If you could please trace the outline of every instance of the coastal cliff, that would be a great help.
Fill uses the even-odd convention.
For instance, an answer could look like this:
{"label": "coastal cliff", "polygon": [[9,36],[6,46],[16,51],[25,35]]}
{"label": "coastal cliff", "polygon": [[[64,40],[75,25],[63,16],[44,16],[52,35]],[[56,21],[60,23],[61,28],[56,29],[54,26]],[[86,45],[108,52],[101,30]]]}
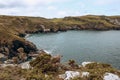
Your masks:
{"label": "coastal cliff", "polygon": [[[26,40],[24,38],[27,34],[42,33],[54,32],[72,30],[120,30],[120,16],[102,16],[88,15],[86,16],[70,17],[60,18],[48,19],[40,17],[34,17],[14,16],[0,16],[0,73],[0,80],[33,80],[31,79],[40,80],[111,80],[109,79],[116,80],[120,80],[120,71],[116,69],[114,69],[111,65],[102,63],[92,62],[85,62],[80,65],[76,64],[74,60],[70,60],[67,64],[68,65],[60,63],[60,57],[62,56],[51,56],[50,54],[46,54],[44,51],[38,52],[37,48],[36,47],[33,43]],[[30,63],[28,60],[31,56],[36,58],[35,59],[30,61]]]}
{"label": "coastal cliff", "polygon": [[25,33],[30,33],[47,32],[55,32],[59,31],[76,30],[119,30],[120,28],[120,16],[102,16],[90,15],[86,15],[86,16],[70,17],[58,18],[48,19],[40,17],[33,17],[17,16],[0,16],[0,25],[2,29],[6,29],[10,32],[20,36],[24,36]]}
{"label": "coastal cliff", "polygon": [[7,57],[6,59],[12,58],[18,56],[19,56],[20,52],[18,49],[21,48],[23,48],[24,51],[21,53],[25,53],[28,58],[28,54],[32,53],[36,53],[37,49],[35,45],[34,44],[30,42],[25,40],[24,37],[28,34],[40,33],[55,32],[61,31],[74,30],[120,30],[120,16],[105,16],[87,15],[85,16],[69,17],[60,18],[48,19],[40,17],[34,17],[16,16],[5,16],[1,15],[0,18],[0,54]]}

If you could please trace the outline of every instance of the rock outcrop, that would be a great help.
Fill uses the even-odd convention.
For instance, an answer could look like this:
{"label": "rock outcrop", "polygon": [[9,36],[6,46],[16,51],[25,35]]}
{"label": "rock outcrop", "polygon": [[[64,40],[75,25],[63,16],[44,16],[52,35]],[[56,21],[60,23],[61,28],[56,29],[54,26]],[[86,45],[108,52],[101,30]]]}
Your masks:
{"label": "rock outcrop", "polygon": [[[19,57],[19,59],[23,60],[22,59],[24,58],[25,59],[27,60],[29,58],[28,54],[30,54],[32,52],[36,53],[37,49],[35,45],[33,43],[23,40],[15,40],[11,42],[10,43],[10,44],[0,46],[0,53],[3,55],[5,55],[4,59],[2,58],[1,58],[4,63],[4,60],[11,59],[14,57]],[[20,49],[21,48],[25,51],[23,52],[19,52],[18,49]],[[20,55],[21,55],[22,58],[20,58]],[[26,55],[26,56],[25,57],[25,55]]]}
{"label": "rock outcrop", "polygon": [[111,73],[105,73],[103,80],[120,80],[120,77],[118,75]]}
{"label": "rock outcrop", "polygon": [[30,69],[31,67],[29,63],[29,61],[22,63],[19,65],[22,69]]}
{"label": "rock outcrop", "polygon": [[70,80],[76,77],[79,77],[80,76],[80,72],[74,71],[66,71],[65,74],[59,75],[59,78],[61,78],[65,80]]}

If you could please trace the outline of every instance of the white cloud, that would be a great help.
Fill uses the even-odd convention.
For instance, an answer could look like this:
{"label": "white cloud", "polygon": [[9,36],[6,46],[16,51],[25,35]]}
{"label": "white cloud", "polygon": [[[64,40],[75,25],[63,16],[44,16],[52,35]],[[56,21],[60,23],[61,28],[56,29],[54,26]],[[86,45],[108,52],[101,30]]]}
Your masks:
{"label": "white cloud", "polygon": [[[0,0],[0,14],[3,15],[18,15],[31,16],[35,16],[50,17],[50,18],[52,17],[56,17],[73,16],[79,15],[83,14],[82,15],[87,13],[91,13],[91,14],[95,12],[98,10],[93,10],[93,12],[91,10],[95,7],[93,6],[98,7],[99,4],[100,7],[104,5],[111,4],[120,3],[120,0],[92,0],[82,1],[66,0]],[[116,13],[120,12],[119,11],[119,9],[118,9]],[[115,9],[116,9],[116,7],[112,8]],[[89,5],[86,5],[87,4]]]}
{"label": "white cloud", "polygon": [[82,15],[82,13],[78,11],[74,11],[64,10],[62,11],[58,11],[56,15],[57,16],[61,17],[70,16],[78,16]]}
{"label": "white cloud", "polygon": [[32,7],[39,6],[48,5],[54,3],[60,3],[68,1],[69,0],[0,0],[0,5],[4,6],[2,7],[11,5],[15,6],[14,5],[18,7],[20,7],[24,5],[24,6],[28,7]]}
{"label": "white cloud", "polygon": [[85,3],[80,2],[76,5],[80,6],[80,8],[85,8],[86,4],[85,6]]}
{"label": "white cloud", "polygon": [[68,13],[65,11],[58,11],[57,14],[58,16],[63,17],[67,15]]}
{"label": "white cloud", "polygon": [[5,8],[7,9],[0,9],[0,14],[7,15],[16,15],[14,14],[19,13],[19,10],[15,8],[10,8],[12,9]]}
{"label": "white cloud", "polygon": [[94,3],[98,5],[104,5],[113,4],[119,2],[120,2],[119,0],[95,0],[95,2]]}
{"label": "white cloud", "polygon": [[6,1],[8,0],[6,0],[2,1],[4,0],[0,0],[0,4],[2,4],[7,5],[12,3],[16,1],[13,0]]}
{"label": "white cloud", "polygon": [[[49,14],[50,17],[51,17],[52,14],[50,14],[51,13],[57,14],[57,10],[58,12],[57,7],[58,6],[54,6],[54,4],[58,4],[63,3],[71,0],[0,0],[0,14],[5,15],[21,15],[36,16],[42,16],[46,17],[46,14],[48,18],[48,14]],[[50,12],[51,11],[55,11],[54,12]],[[49,12],[50,13],[46,13],[48,12]]]}
{"label": "white cloud", "polygon": [[58,8],[54,6],[48,6],[47,9],[50,10],[56,10]]}

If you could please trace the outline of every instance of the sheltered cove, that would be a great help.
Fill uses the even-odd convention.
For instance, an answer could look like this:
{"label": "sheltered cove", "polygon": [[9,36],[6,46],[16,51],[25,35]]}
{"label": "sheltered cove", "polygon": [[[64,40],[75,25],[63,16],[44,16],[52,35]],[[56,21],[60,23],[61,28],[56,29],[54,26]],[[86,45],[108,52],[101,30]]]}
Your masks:
{"label": "sheltered cove", "polygon": [[[38,50],[34,44],[30,42],[25,40],[23,37],[25,37],[26,34],[32,34],[41,32],[45,33],[52,32],[64,31],[71,30],[120,30],[120,16],[104,16],[86,15],[88,16],[74,17],[67,17],[60,19],[47,19],[38,17],[34,17],[14,16],[0,16],[0,22],[1,20],[0,27],[0,55],[1,63],[3,63],[7,61],[5,60],[9,60],[8,63],[18,63],[18,62],[20,63],[26,61],[28,61],[26,60],[32,56],[29,55],[33,55],[38,54]],[[100,80],[101,80],[101,78],[98,74],[97,76],[94,72],[96,69],[96,65],[98,69],[99,67],[100,73],[102,74],[106,72],[112,72],[117,74],[118,75],[120,74],[119,71],[115,70],[110,66],[105,64],[101,64],[95,63],[94,66],[90,67],[92,66],[90,65],[84,68],[82,68],[80,69],[84,71],[85,69],[89,71],[89,72],[93,72],[94,74],[91,75],[96,75],[96,77],[100,77]],[[76,70],[76,64],[71,64],[71,65],[74,71],[74,67]],[[102,70],[100,69],[104,67],[107,67]],[[58,66],[58,64],[54,63],[57,65],[54,65],[55,66]],[[78,79],[81,79],[81,77],[78,77]],[[38,74],[36,78],[39,77]],[[88,78],[84,78],[84,80],[86,79]],[[53,67],[52,64],[51,67]],[[91,71],[92,69],[93,71]],[[119,80],[119,78],[117,79]],[[35,66],[36,68],[36,65]],[[3,72],[4,74],[4,71]]]}

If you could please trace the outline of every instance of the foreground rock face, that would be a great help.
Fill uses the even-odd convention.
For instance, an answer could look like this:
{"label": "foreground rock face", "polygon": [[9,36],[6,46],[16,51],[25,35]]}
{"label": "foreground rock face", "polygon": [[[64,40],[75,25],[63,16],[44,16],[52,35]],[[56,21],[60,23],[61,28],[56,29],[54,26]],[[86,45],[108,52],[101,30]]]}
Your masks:
{"label": "foreground rock face", "polygon": [[29,61],[27,62],[21,63],[19,66],[23,69],[30,69],[31,67],[29,63]]}
{"label": "foreground rock face", "polygon": [[105,73],[104,78],[104,80],[120,80],[120,77],[118,75],[111,73]]}
{"label": "foreground rock face", "polygon": [[11,48],[15,51],[17,51],[17,49],[22,48],[24,49],[25,53],[29,53],[33,51],[33,52],[37,50],[36,46],[32,43],[27,41],[23,42],[18,40],[14,40],[13,43],[13,48]]}
{"label": "foreground rock face", "polygon": [[[12,40],[14,41],[10,42],[10,44],[8,44],[0,46],[0,54],[3,55],[5,56],[3,57],[2,55],[2,59],[1,57],[0,59],[3,63],[5,60],[14,58],[15,59],[14,57],[16,57],[16,61],[18,57],[20,59],[21,59],[22,62],[22,59],[27,60],[29,58],[28,54],[32,53],[30,52],[36,53],[37,49],[35,45],[33,43],[23,40]],[[23,52],[19,52],[18,49],[19,49],[22,48],[23,50]]]}
{"label": "foreground rock face", "polygon": [[16,64],[0,64],[0,68],[3,67],[1,68],[12,67],[18,67],[18,65]]}
{"label": "foreground rock face", "polygon": [[91,73],[87,72],[82,72],[82,76],[80,77],[89,77],[89,74]]}
{"label": "foreground rock face", "polygon": [[[35,64],[33,64],[37,66],[35,67],[31,67],[31,64],[28,62],[30,61],[22,63],[18,65],[16,64],[0,64],[0,80],[5,80],[7,78],[9,80],[9,79],[16,80],[24,79],[25,80],[40,80],[38,79],[47,80],[120,80],[120,74],[119,70],[117,70],[109,66],[107,65],[109,64],[99,63],[95,63],[97,62],[86,64],[86,66],[79,66],[81,67],[76,69],[74,68],[69,68],[69,70],[63,70],[62,72],[62,68],[57,68],[61,66],[59,64],[56,68],[58,69],[57,71],[53,71],[55,68],[56,60],[55,58],[53,61],[52,56],[46,56],[49,55],[49,54],[42,56],[44,54],[42,52],[41,57],[42,55],[41,60],[40,58],[37,58],[38,61],[36,62],[35,60]],[[41,72],[42,69],[45,68],[46,66],[45,72],[48,72],[48,73]],[[50,61],[50,63],[52,59],[52,65],[48,63]],[[48,57],[50,57],[49,60],[48,62],[48,59],[47,61]],[[41,61],[42,60],[43,61],[42,62],[39,63],[39,61]],[[38,66],[40,67],[36,68]],[[85,63],[87,62],[82,62]],[[4,78],[3,76],[4,74]],[[14,76],[15,74],[16,76]],[[15,77],[17,76],[17,78]],[[42,59],[45,59],[43,60]],[[46,63],[48,64],[45,64]],[[50,74],[49,72],[50,71]],[[10,76],[7,76],[8,75]]]}
{"label": "foreground rock face", "polygon": [[95,62],[83,62],[82,65],[84,67],[89,64],[93,63]]}
{"label": "foreground rock face", "polygon": [[89,74],[91,73],[87,72],[83,72],[81,73],[77,71],[66,71],[65,74],[59,75],[59,78],[61,78],[65,80],[70,80],[75,78],[76,77],[82,77],[80,78],[85,77],[89,77]]}
{"label": "foreground rock face", "polygon": [[73,71],[67,71],[63,74],[58,76],[60,77],[58,78],[62,78],[64,80],[120,80],[120,72],[117,70],[116,70],[113,68],[108,64],[103,63],[89,62],[83,62],[80,67],[80,68],[77,69]]}
{"label": "foreground rock face", "polygon": [[69,80],[74,78],[75,77],[79,76],[81,74],[79,72],[75,71],[66,71],[65,74],[66,74],[66,78],[63,80]]}
{"label": "foreground rock face", "polygon": [[59,75],[59,77],[65,80],[70,80],[74,78],[75,77],[81,76],[80,75],[80,73],[76,71],[66,71],[65,74]]}

